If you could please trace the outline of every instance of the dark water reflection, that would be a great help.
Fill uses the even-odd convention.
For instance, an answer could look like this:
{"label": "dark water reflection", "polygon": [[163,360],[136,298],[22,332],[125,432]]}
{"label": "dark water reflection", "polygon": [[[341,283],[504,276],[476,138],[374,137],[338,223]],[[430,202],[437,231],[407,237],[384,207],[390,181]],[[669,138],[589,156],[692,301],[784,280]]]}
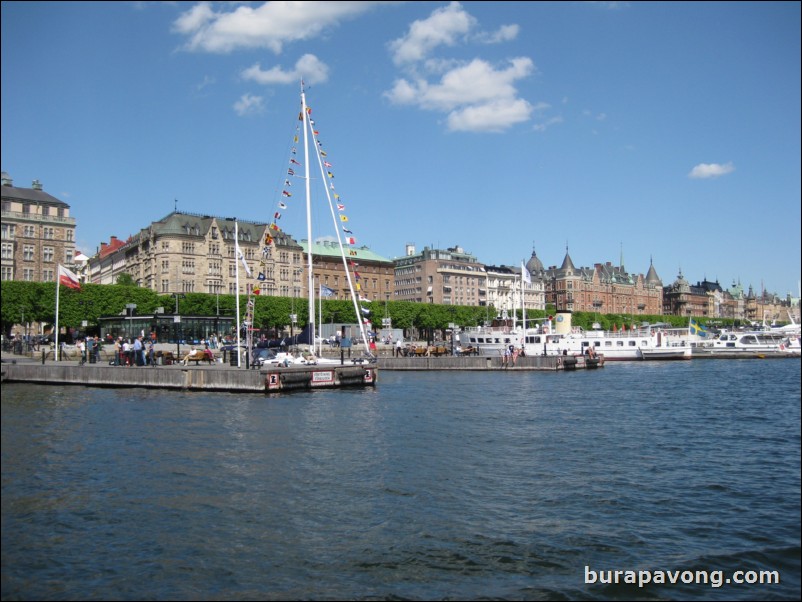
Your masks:
{"label": "dark water reflection", "polygon": [[[617,364],[586,374],[382,372],[376,389],[321,391],[274,397],[9,385],[2,387],[2,599],[721,599],[798,599],[800,591],[800,364],[799,360]],[[585,567],[596,570],[780,571],[780,585],[674,585],[644,587],[585,583]]]}

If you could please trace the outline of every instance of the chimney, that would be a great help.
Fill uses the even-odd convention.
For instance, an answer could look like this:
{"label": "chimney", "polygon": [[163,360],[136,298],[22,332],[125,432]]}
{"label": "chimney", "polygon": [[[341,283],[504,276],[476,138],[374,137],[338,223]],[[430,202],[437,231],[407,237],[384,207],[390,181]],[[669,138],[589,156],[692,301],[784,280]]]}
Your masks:
{"label": "chimney", "polygon": [[37,190],[42,190],[42,186],[41,182],[37,179],[34,179],[32,183],[32,189]]}
{"label": "chimney", "polygon": [[13,185],[13,181],[10,176],[7,172],[2,172],[2,174],[0,174],[0,177],[2,181],[2,185],[5,186],[12,187]]}

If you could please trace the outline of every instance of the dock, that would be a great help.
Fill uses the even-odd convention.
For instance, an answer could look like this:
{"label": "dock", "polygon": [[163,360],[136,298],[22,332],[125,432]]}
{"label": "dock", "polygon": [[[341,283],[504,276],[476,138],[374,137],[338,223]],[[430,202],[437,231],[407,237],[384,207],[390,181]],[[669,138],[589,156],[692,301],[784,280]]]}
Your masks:
{"label": "dock", "polygon": [[508,371],[512,372],[592,369],[604,367],[603,356],[591,359],[584,356],[519,356],[516,361],[505,365],[502,356],[484,356],[394,357],[380,355],[375,363],[365,362],[358,358],[344,358],[340,364],[269,366],[258,368],[236,367],[223,362],[147,366],[111,366],[105,357],[97,363],[81,363],[74,358],[59,362],[52,360],[52,352],[19,356],[3,353],[0,379],[3,383],[22,382],[53,385],[74,385],[95,387],[142,388],[196,391],[215,391],[257,393],[275,393],[299,390],[375,386],[380,370],[409,371]]}
{"label": "dock", "polygon": [[217,365],[209,366],[156,366],[126,367],[97,364],[77,364],[70,362],[43,364],[31,361],[3,360],[0,377],[3,383],[20,382],[55,385],[77,385],[95,387],[125,387],[196,391],[215,391],[257,393],[269,393],[307,389],[375,386],[379,371],[375,364],[310,365],[248,369]]}

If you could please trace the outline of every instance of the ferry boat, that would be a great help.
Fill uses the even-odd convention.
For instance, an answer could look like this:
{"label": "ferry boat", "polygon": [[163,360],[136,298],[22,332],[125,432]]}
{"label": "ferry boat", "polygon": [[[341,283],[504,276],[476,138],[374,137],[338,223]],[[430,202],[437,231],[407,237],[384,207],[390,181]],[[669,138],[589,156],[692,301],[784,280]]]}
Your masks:
{"label": "ferry boat", "polygon": [[555,322],[549,318],[530,328],[519,328],[513,320],[504,315],[494,320],[488,325],[466,329],[460,335],[460,343],[464,348],[471,347],[478,350],[479,355],[502,355],[510,345],[523,350],[526,355],[587,355],[591,346],[596,355],[602,355],[606,361],[632,361],[666,359],[687,359],[691,357],[690,344],[687,328],[673,328],[665,324],[649,325],[634,329],[607,331],[597,329],[586,331],[571,325],[571,311],[558,311]]}

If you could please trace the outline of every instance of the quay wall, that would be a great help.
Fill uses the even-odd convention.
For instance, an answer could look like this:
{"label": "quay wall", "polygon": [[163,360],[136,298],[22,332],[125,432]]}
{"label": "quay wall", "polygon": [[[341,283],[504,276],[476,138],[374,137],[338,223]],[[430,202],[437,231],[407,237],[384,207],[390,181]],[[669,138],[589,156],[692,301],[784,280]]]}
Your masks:
{"label": "quay wall", "polygon": [[167,367],[147,367],[133,368],[111,367],[99,365],[76,365],[53,363],[42,365],[32,363],[2,364],[2,378],[4,382],[31,382],[45,384],[57,384],[108,387],[137,387],[171,389],[265,392],[265,379],[266,373],[258,370],[230,369],[220,368],[216,369]]}
{"label": "quay wall", "polygon": [[[420,370],[500,370],[504,369],[522,371],[540,370],[549,371],[564,369],[567,360],[561,356],[519,356],[514,365],[504,366],[502,357],[496,356],[452,356],[430,357],[387,357],[379,356],[377,364],[381,370],[405,370],[409,371]],[[585,368],[583,357],[568,356],[568,361],[577,360],[576,368]]]}

